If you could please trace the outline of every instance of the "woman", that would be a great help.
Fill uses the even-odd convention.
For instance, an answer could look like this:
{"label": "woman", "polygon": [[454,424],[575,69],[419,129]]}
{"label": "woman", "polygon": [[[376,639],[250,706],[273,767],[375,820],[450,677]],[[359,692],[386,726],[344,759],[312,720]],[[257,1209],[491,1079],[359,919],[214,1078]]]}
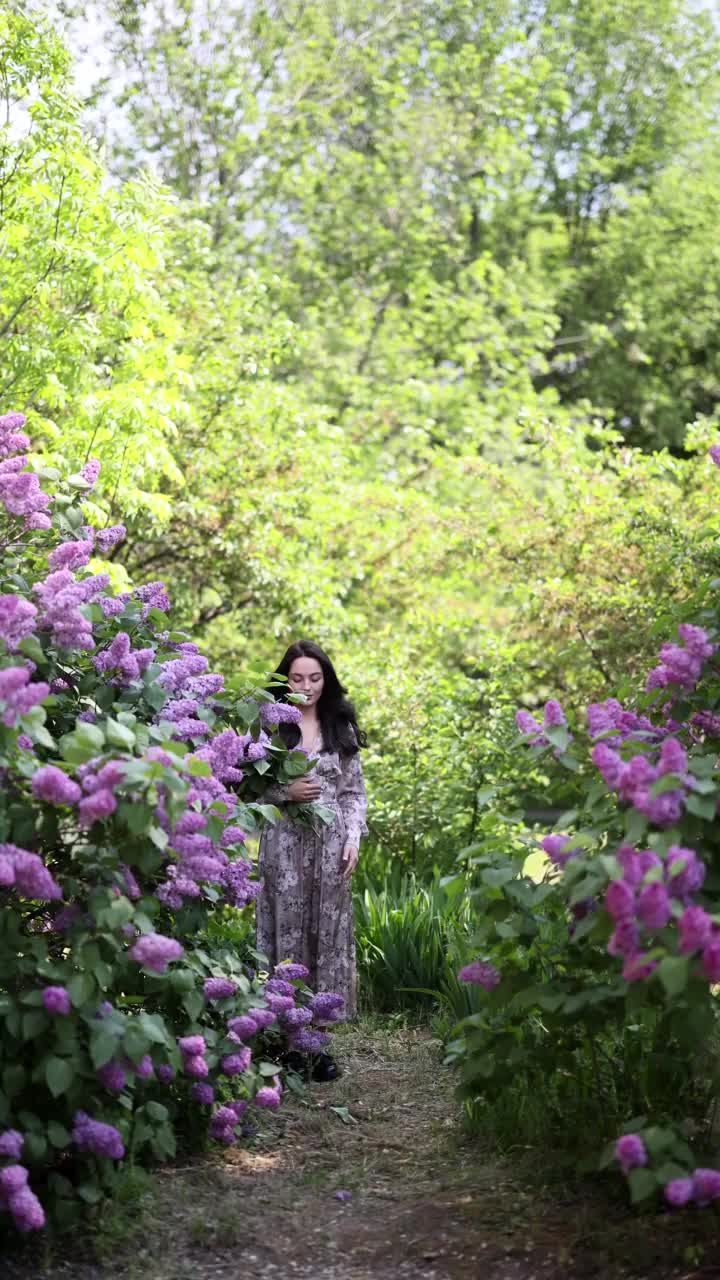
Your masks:
{"label": "woman", "polygon": [[290,645],[276,671],[287,678],[287,692],[305,695],[299,723],[279,723],[279,731],[289,747],[301,747],[316,763],[312,771],[287,786],[271,786],[262,798],[276,804],[320,802],[335,812],[331,825],[318,821],[314,830],[287,817],[263,831],[259,862],[264,887],[257,904],[257,946],[274,965],[286,959],[302,963],[310,970],[309,985],[316,989],[343,994],[347,1018],[356,1014],[356,980],[351,878],[357,863],[361,836],[367,833],[365,822],[367,804],[359,753],[366,740],[328,656],[314,642],[303,641]]}

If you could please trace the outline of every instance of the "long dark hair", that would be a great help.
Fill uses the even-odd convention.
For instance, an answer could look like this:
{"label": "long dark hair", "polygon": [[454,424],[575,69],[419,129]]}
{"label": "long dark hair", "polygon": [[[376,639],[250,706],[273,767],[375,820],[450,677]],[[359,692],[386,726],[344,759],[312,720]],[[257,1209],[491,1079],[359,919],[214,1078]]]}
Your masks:
{"label": "long dark hair", "polygon": [[[355,710],[338,678],[330,658],[314,641],[302,640],[290,645],[276,669],[276,674],[288,678],[293,661],[302,657],[312,658],[320,664],[324,678],[323,690],[317,705],[318,719],[321,727],[324,750],[331,752],[338,751],[345,755],[352,755],[367,744],[366,735],[359,727]],[[289,748],[295,746],[301,741],[301,731],[298,725],[281,723],[278,730]],[[288,701],[289,686],[273,690],[278,701]]]}

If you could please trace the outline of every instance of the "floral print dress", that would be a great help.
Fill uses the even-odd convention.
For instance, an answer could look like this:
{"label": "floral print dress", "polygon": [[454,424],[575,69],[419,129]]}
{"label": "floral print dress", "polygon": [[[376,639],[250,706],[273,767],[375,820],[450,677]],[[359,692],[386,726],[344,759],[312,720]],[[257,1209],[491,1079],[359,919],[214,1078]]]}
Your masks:
{"label": "floral print dress", "polygon": [[[257,900],[257,947],[275,965],[286,959],[306,965],[310,972],[309,985],[317,991],[336,991],[344,996],[346,1017],[352,1018],[357,1010],[355,951],[351,881],[343,879],[343,849],[348,842],[358,847],[362,836],[368,832],[365,822],[367,802],[359,753],[349,756],[321,749],[315,767],[308,777],[317,779],[322,786],[318,802],[336,812],[332,824],[318,823],[317,831],[286,818],[263,830],[258,864],[264,887]],[[287,787],[272,786],[262,798],[281,807],[287,800]]]}

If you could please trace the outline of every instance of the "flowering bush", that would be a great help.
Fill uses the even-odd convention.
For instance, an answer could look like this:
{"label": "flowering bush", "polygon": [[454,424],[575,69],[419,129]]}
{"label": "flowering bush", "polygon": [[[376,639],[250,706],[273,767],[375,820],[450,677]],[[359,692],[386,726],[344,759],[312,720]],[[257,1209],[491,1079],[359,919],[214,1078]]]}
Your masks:
{"label": "flowering bush", "polygon": [[[175,1152],[177,1132],[233,1143],[247,1107],[276,1107],[282,1096],[277,1064],[255,1047],[270,1026],[285,1048],[319,1048],[327,1037],[324,1027],[339,1018],[340,997],[306,991],[302,966],[282,965],[268,981],[246,969],[229,948],[203,946],[209,915],[218,907],[244,908],[260,889],[242,847],[247,833],[278,814],[258,799],[270,779],[286,782],[309,769],[306,755],[284,748],[265,692],[229,689],[184,634],[169,629],[167,592],[160,582],[116,595],[103,559],[125,534],[122,525],[98,530],[86,523],[81,504],[98,480],[95,460],[69,476],[28,471],[23,416],[0,416],[0,529],[3,579],[0,585],[0,1070],[0,1222],[24,1232],[41,1228],[48,1212],[62,1223],[103,1196],[125,1154],[164,1160]],[[54,481],[52,497],[41,486],[42,479]]]}
{"label": "flowering bush", "polygon": [[[541,842],[548,866],[541,882],[524,873],[523,859],[475,858],[483,920],[476,943],[486,953],[459,976],[488,990],[480,1013],[466,1020],[448,1053],[463,1068],[466,1093],[492,1102],[523,1078],[544,1089],[548,1104],[578,1115],[577,1094],[583,1095],[584,1120],[601,1138],[607,1125],[618,1125],[601,1161],[621,1164],[637,1201],[663,1187],[669,1204],[705,1204],[720,1197],[720,1174],[704,1167],[693,1171],[696,1148],[713,1139],[707,1114],[718,1084],[713,1039],[719,1030],[716,985],[720,980],[720,777],[717,766],[720,731],[720,616],[707,587],[696,618],[679,621],[676,642],[665,643],[633,710],[614,697],[587,707],[588,761],[580,755],[559,703],[548,702],[542,722],[523,710],[516,717],[522,740],[537,757],[555,755],[576,777],[576,804]],[[493,963],[501,976],[487,981]]]}

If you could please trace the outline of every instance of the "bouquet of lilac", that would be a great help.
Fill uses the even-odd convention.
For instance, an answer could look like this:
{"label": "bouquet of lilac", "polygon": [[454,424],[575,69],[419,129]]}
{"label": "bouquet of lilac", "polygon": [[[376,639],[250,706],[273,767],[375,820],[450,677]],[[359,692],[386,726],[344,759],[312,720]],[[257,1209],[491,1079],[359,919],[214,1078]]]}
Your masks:
{"label": "bouquet of lilac", "polygon": [[243,851],[246,835],[277,814],[260,800],[267,783],[295,778],[310,767],[302,753],[288,752],[263,707],[273,700],[262,690],[229,691],[188,636],[170,629],[168,592],[159,581],[116,595],[102,560],[126,535],[122,525],[97,530],[86,522],[81,503],[99,480],[95,460],[55,483],[51,496],[27,465],[23,415],[0,416],[0,770],[0,1223],[25,1233],[42,1227],[48,1214],[64,1223],[110,1189],[124,1157],[166,1159],[174,1154],[178,1124],[187,1132],[190,1113],[207,1136],[226,1144],[237,1139],[247,1107],[277,1107],[282,1095],[277,1063],[263,1059],[254,1046],[259,1033],[273,1025],[288,1045],[327,1034],[321,1029],[338,1015],[337,997],[314,995],[296,984],[308,975],[286,965],[265,980],[244,969],[235,956],[203,948],[203,927],[218,907],[244,908],[262,890]]}

